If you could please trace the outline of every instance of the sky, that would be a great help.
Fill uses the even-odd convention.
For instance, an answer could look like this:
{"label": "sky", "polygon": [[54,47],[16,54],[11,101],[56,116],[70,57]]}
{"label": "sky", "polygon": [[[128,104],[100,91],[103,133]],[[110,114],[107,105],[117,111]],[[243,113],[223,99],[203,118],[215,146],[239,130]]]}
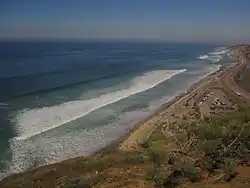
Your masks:
{"label": "sky", "polygon": [[13,39],[48,40],[52,39],[65,40],[150,40],[180,42],[193,42],[226,43],[237,43],[250,42],[250,0],[0,0],[0,39]]}

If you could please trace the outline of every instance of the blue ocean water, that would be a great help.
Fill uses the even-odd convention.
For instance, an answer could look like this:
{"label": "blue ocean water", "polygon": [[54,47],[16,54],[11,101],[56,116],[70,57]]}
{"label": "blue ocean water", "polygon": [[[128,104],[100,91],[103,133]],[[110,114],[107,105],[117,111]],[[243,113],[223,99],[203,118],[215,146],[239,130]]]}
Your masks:
{"label": "blue ocean water", "polygon": [[48,164],[74,157],[84,155],[89,155],[128,132],[136,122],[150,114],[161,105],[187,89],[195,82],[212,72],[218,70],[226,56],[227,49],[212,45],[192,44],[115,42],[0,42],[0,114],[1,118],[0,131],[0,178],[8,174],[22,171],[32,167]]}

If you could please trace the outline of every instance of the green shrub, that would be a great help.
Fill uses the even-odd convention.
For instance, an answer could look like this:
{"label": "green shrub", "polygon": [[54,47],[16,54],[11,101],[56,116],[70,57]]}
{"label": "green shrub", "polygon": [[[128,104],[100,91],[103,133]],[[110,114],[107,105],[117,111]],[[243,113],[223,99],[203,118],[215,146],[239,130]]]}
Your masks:
{"label": "green shrub", "polygon": [[131,154],[133,155],[126,156],[123,161],[127,164],[136,165],[136,164],[140,164],[144,163],[144,159],[142,155],[135,154]]}
{"label": "green shrub", "polygon": [[150,135],[149,140],[151,142],[155,142],[161,140],[166,140],[167,139],[165,135],[159,130],[154,132]]}
{"label": "green shrub", "polygon": [[[240,139],[243,138],[244,138],[248,141],[249,140],[250,136],[250,122],[249,124],[245,126],[244,131],[242,131]],[[238,132],[239,134],[240,129]],[[250,142],[246,142],[248,143]]]}
{"label": "green shrub", "polygon": [[235,160],[228,158],[226,160],[225,158],[224,171],[225,175],[225,179],[226,181],[230,181],[231,179],[237,175],[236,168],[236,164]]}
{"label": "green shrub", "polygon": [[209,122],[210,118],[206,116],[203,116],[204,123],[205,122]]}
{"label": "green shrub", "polygon": [[162,151],[157,151],[154,150],[150,151],[150,158],[153,163],[159,165],[164,164],[168,164],[169,162],[169,158],[168,154]]}
{"label": "green shrub", "polygon": [[174,172],[175,174],[179,174],[179,176],[185,177],[189,179],[191,181],[197,181],[201,178],[198,175],[196,168],[193,163],[192,163],[189,161],[180,161],[174,165]]}
{"label": "green shrub", "polygon": [[218,153],[218,151],[221,146],[222,142],[219,140],[206,140],[202,141],[199,145],[199,149],[200,149],[207,155],[214,154]]}
{"label": "green shrub", "polygon": [[198,130],[197,128],[197,133],[199,137],[203,140],[214,140],[219,139],[223,137],[223,130],[221,126],[216,124],[217,123],[203,123],[199,128]]}
{"label": "green shrub", "polygon": [[153,181],[156,185],[160,186],[164,184],[168,179],[168,178],[171,174],[171,171],[170,171],[165,168],[161,167],[159,168],[150,168],[146,173],[145,179],[148,180]]}
{"label": "green shrub", "polygon": [[155,168],[152,167],[146,170],[145,179],[148,180],[153,181],[155,173]]}
{"label": "green shrub", "polygon": [[162,168],[157,168],[155,171],[154,177],[153,181],[157,184],[155,185],[163,185],[164,183],[165,182],[166,182],[170,174],[166,169]]}

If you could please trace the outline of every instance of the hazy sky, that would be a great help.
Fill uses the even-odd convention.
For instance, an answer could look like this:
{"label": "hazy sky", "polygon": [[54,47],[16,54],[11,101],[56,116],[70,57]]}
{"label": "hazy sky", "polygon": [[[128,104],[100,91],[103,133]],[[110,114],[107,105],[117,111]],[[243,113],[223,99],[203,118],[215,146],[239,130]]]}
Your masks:
{"label": "hazy sky", "polygon": [[157,40],[195,42],[228,42],[250,42],[250,0],[0,0],[0,38],[5,39],[86,39],[104,40],[106,39],[139,40]]}

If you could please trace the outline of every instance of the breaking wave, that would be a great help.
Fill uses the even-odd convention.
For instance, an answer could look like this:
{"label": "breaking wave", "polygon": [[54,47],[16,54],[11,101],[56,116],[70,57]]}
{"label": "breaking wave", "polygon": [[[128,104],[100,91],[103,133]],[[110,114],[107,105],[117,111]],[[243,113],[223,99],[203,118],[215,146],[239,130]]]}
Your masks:
{"label": "breaking wave", "polygon": [[45,107],[32,109],[26,109],[18,111],[16,116],[12,119],[16,127],[15,126],[18,136],[14,138],[17,140],[23,140],[42,133],[50,130],[65,124],[82,117],[88,114],[93,111],[105,106],[111,104],[128,97],[152,88],[164,81],[169,79],[175,75],[179,74],[186,71],[186,69],[182,69],[180,70],[157,70],[145,73],[144,75],[136,77],[131,80],[131,85],[127,88],[113,92],[108,94],[104,94],[98,97],[85,100],[78,100],[66,102],[59,105],[49,107]]}
{"label": "breaking wave", "polygon": [[228,48],[224,47],[218,47],[220,48],[216,48],[214,52],[207,53],[206,55],[202,55],[197,58],[197,59],[202,60],[207,60],[212,62],[210,63],[216,63],[223,59],[223,55],[227,53],[229,50]]}

